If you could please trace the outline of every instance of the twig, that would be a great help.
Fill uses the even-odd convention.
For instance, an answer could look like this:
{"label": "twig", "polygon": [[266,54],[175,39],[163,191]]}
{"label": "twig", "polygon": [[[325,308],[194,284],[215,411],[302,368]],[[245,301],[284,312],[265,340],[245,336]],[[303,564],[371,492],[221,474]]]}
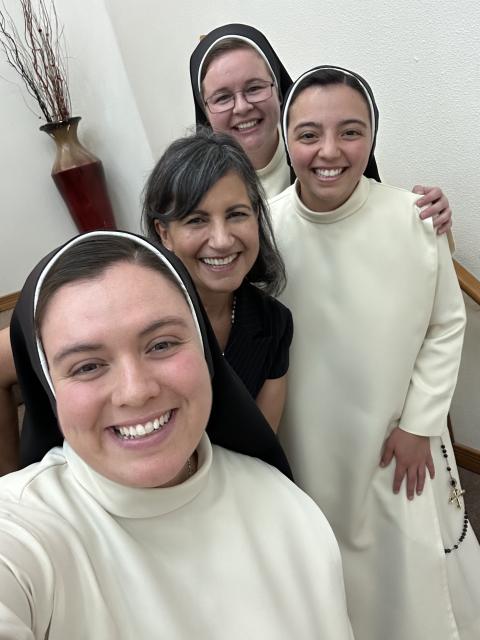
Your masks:
{"label": "twig", "polygon": [[36,0],[36,11],[32,4],[32,0],[19,0],[23,18],[22,36],[13,19],[6,9],[3,1],[0,10],[0,45],[4,52],[7,62],[20,76],[28,92],[37,102],[47,122],[57,122],[67,120],[71,114],[71,104],[68,86],[67,60],[63,30],[59,23],[57,14],[53,0],[47,5],[45,0]]}

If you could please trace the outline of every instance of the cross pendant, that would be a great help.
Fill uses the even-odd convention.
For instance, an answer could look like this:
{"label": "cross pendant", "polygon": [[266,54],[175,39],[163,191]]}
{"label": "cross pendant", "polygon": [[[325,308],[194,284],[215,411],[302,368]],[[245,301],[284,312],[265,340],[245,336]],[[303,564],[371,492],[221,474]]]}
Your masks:
{"label": "cross pendant", "polygon": [[449,503],[456,503],[457,508],[461,509],[461,503],[460,505],[459,497],[463,495],[466,491],[462,489],[458,489],[456,488],[451,491],[451,492],[449,500]]}

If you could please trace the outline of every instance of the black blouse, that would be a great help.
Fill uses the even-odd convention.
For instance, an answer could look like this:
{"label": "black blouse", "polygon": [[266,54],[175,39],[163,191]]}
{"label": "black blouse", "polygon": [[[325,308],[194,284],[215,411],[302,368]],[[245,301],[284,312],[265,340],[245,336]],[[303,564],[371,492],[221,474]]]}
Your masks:
{"label": "black blouse", "polygon": [[280,378],[287,372],[289,364],[289,349],[293,335],[293,322],[290,310],[277,300],[266,294],[253,285],[246,282],[236,291],[235,319],[225,351],[225,357],[246,386],[252,397],[256,398],[266,379]]}

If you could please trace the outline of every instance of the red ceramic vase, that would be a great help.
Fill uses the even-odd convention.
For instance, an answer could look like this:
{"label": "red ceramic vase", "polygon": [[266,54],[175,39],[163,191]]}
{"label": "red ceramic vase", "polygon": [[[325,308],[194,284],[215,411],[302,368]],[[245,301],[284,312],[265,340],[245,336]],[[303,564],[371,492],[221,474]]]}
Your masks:
{"label": "red ceramic vase", "polygon": [[97,157],[82,146],[77,137],[77,127],[81,117],[73,117],[68,120],[56,123],[47,123],[39,128],[46,133],[56,142],[57,152],[51,175],[79,231],[84,232],[99,229],[116,229],[113,211],[108,194],[103,166],[101,161]]}

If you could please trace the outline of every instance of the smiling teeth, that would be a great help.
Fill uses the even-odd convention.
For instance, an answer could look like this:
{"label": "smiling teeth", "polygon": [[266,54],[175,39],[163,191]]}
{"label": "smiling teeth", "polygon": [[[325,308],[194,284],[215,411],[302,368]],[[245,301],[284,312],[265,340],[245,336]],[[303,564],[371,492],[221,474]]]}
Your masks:
{"label": "smiling teeth", "polygon": [[342,168],[337,168],[339,169],[315,169],[315,173],[323,177],[333,177],[337,176],[341,174],[343,170]]}
{"label": "smiling teeth", "polygon": [[230,256],[228,256],[224,258],[201,258],[201,261],[209,265],[214,266],[224,266],[229,264],[233,262],[236,258],[238,254],[239,253],[235,253]]}
{"label": "smiling teeth", "polygon": [[254,120],[249,122],[241,123],[237,124],[236,127],[238,129],[243,130],[247,129],[252,128],[257,125],[258,121],[259,120]]}
{"label": "smiling teeth", "polygon": [[124,439],[137,439],[145,437],[153,432],[161,429],[164,425],[168,423],[172,415],[172,411],[169,411],[152,421],[149,421],[144,424],[138,424],[134,426],[114,427],[114,431]]}

